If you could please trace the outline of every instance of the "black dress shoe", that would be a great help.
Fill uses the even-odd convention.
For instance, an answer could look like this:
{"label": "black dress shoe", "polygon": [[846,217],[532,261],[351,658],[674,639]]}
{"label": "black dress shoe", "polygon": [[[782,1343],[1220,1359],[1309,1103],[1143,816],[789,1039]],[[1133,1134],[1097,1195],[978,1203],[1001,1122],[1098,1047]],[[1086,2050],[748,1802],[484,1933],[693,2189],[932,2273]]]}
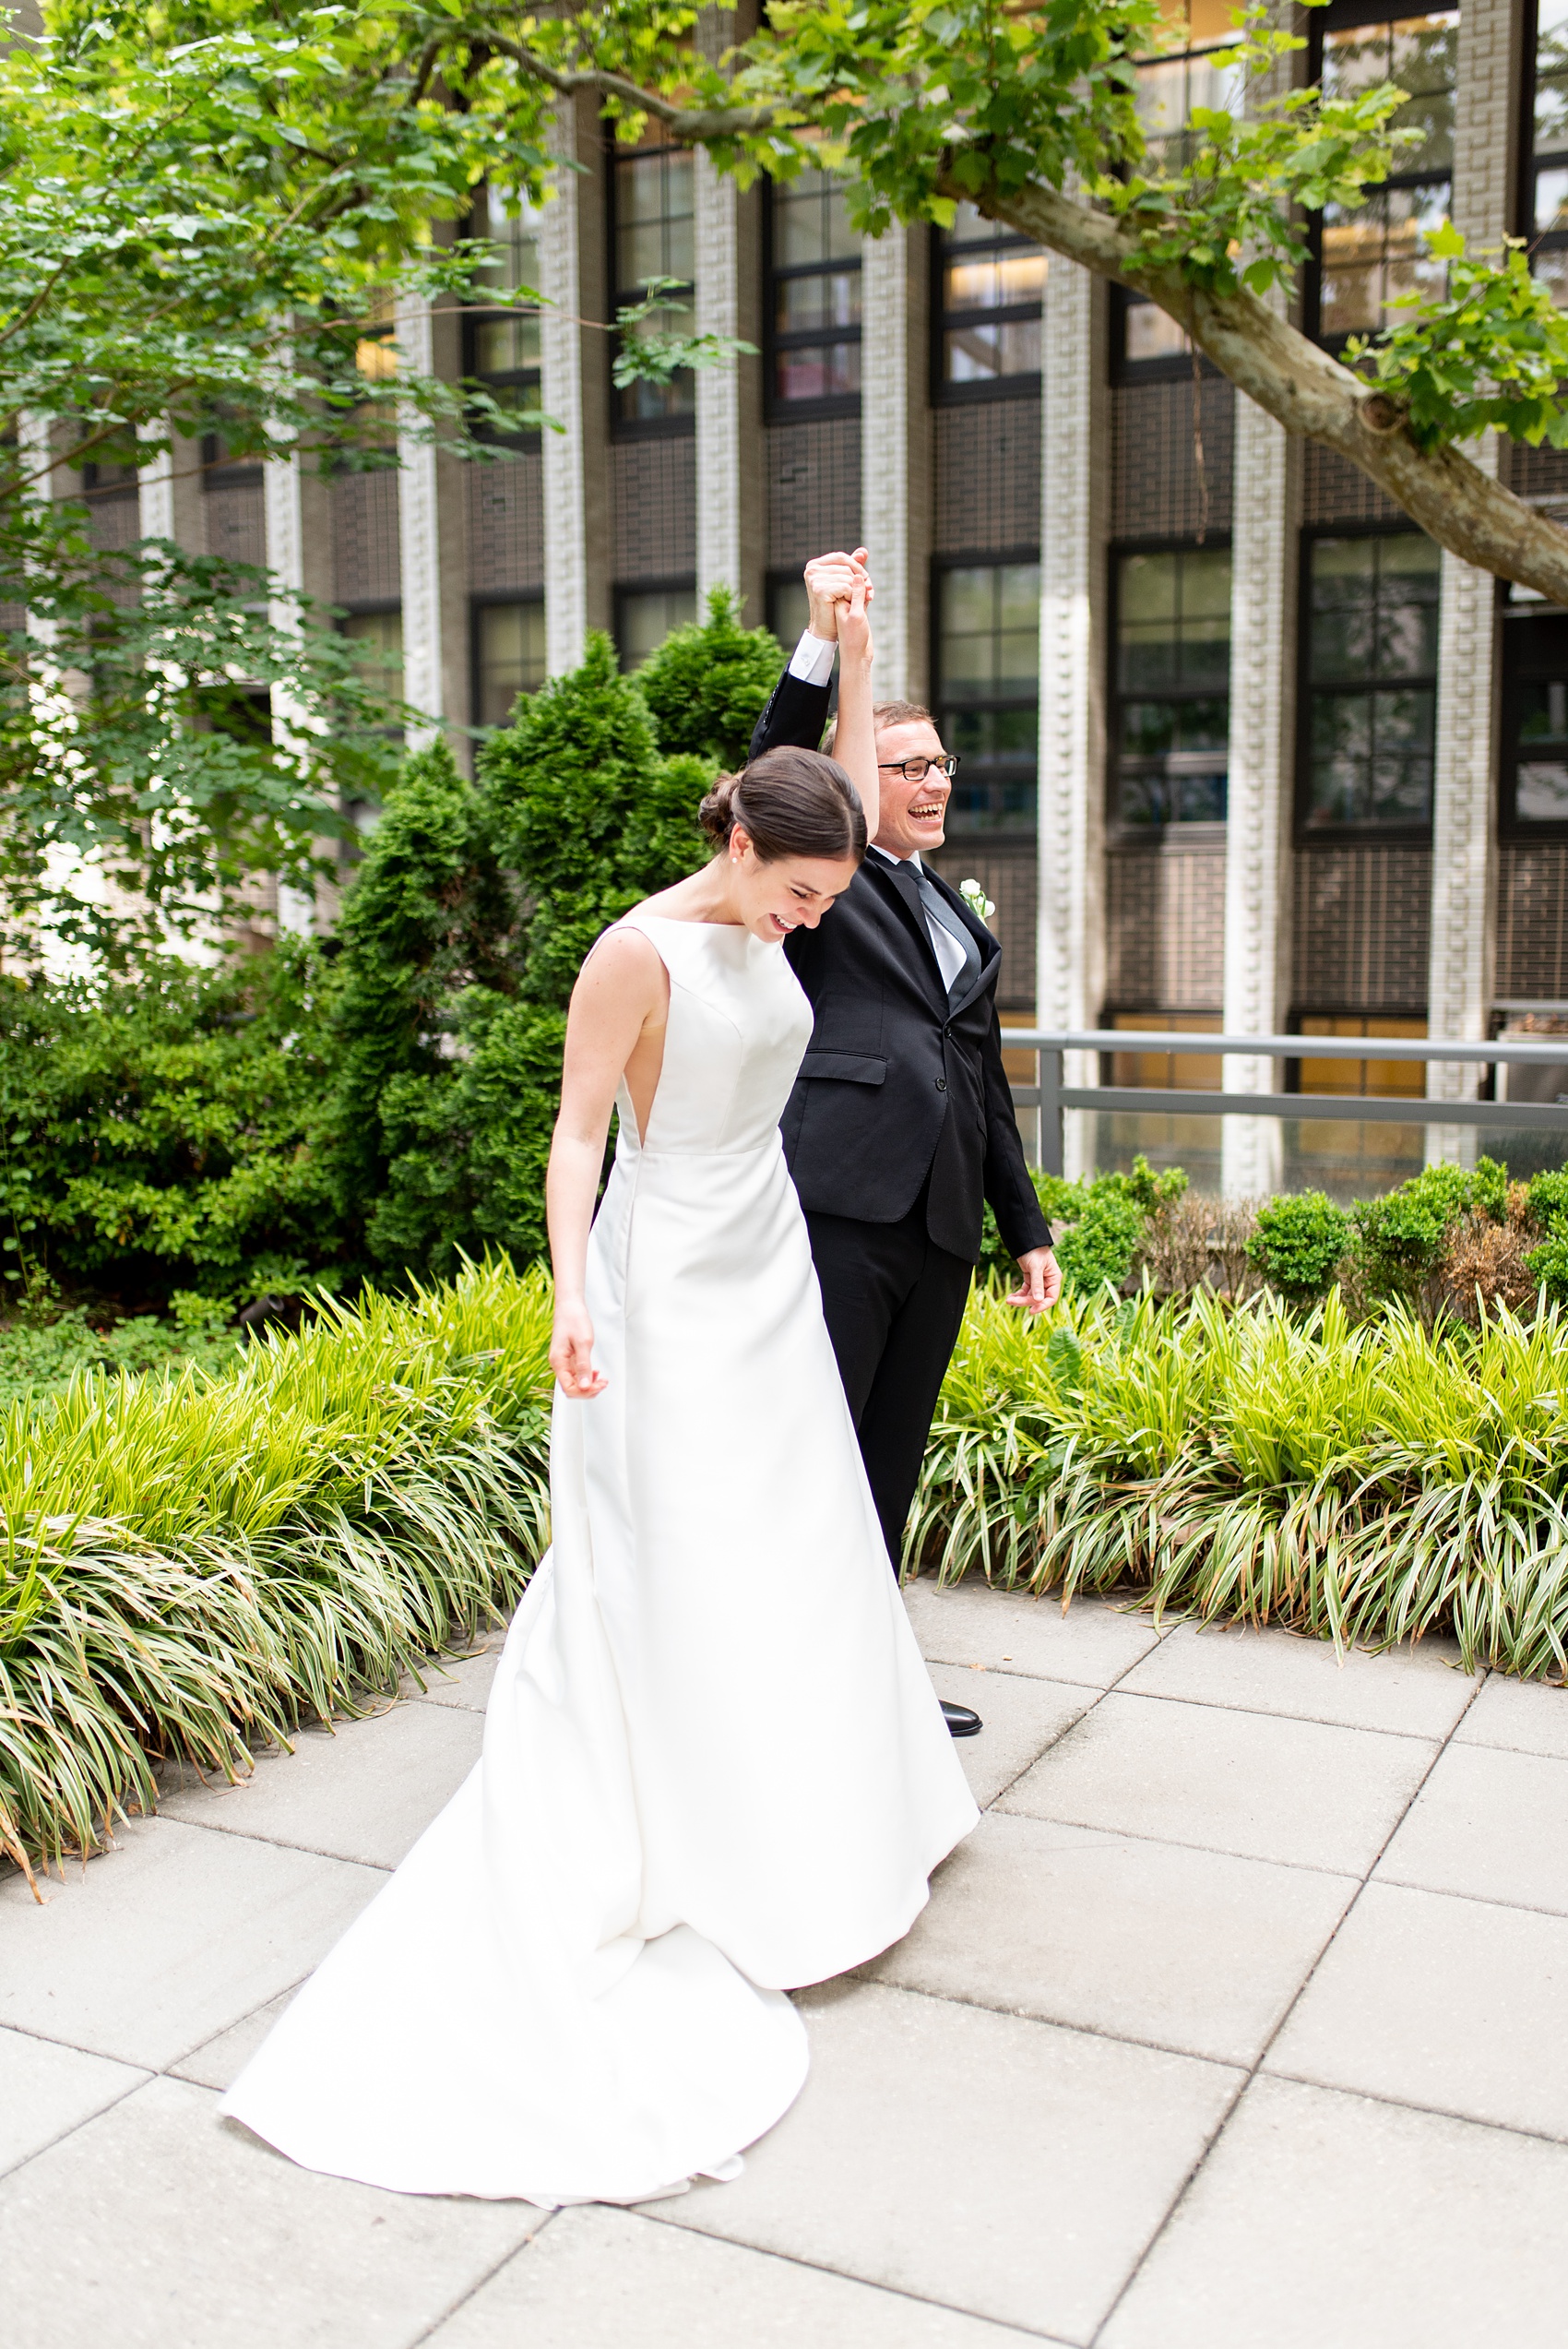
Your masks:
{"label": "black dress shoe", "polygon": [[955,1737],[966,1737],[979,1734],[983,1725],[980,1717],[971,1708],[942,1700],[941,1709],[950,1734]]}

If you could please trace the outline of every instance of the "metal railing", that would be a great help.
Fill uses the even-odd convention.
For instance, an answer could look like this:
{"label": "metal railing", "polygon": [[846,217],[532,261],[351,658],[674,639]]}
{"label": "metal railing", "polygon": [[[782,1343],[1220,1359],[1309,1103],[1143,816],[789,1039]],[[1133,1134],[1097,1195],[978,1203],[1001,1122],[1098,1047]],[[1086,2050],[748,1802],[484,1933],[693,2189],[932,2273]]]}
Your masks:
{"label": "metal railing", "polygon": [[1568,1034],[1559,1040],[1469,1043],[1428,1039],[1289,1035],[1241,1036],[1197,1031],[1056,1031],[1006,1028],[1001,1033],[1004,1052],[1032,1051],[1036,1057],[1037,1083],[1012,1089],[1016,1108],[1039,1110],[1039,1163],[1046,1173],[1063,1171],[1063,1115],[1069,1109],[1206,1116],[1265,1116],[1282,1119],[1398,1123],[1561,1132],[1568,1141],[1568,1102],[1543,1103],[1310,1093],[1192,1091],[1171,1087],[1068,1086],[1063,1082],[1064,1055],[1070,1052],[1162,1054],[1187,1057],[1222,1055],[1280,1061],[1334,1058],[1366,1062],[1402,1059],[1429,1063],[1568,1067]]}

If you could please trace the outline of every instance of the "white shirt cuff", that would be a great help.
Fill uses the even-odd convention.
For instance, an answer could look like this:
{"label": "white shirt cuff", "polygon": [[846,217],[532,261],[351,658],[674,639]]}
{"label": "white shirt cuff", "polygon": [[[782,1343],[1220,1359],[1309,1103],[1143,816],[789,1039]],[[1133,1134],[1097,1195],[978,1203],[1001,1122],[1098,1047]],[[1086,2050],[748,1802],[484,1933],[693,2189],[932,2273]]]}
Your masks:
{"label": "white shirt cuff", "polygon": [[835,640],[820,638],[808,630],[802,634],[789,664],[789,674],[802,682],[816,686],[826,686],[831,679],[837,649]]}

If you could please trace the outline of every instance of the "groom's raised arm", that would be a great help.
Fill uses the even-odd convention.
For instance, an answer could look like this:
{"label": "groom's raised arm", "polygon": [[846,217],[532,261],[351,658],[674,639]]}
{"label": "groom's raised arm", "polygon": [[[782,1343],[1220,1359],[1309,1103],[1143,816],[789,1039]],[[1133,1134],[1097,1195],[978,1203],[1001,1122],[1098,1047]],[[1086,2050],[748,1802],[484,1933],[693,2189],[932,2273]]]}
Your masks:
{"label": "groom's raised arm", "polygon": [[827,721],[837,636],[835,597],[848,595],[853,574],[864,566],[866,551],[862,547],[850,554],[834,553],[816,557],[805,566],[804,578],[809,598],[809,623],[754,731],[749,750],[753,759],[769,749],[789,745],[817,749]]}

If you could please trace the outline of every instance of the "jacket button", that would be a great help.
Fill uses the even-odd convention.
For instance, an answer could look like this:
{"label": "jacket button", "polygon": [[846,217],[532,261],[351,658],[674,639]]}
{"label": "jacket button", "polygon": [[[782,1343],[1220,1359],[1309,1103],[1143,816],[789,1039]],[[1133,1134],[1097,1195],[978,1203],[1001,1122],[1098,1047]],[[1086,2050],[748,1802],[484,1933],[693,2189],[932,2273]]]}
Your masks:
{"label": "jacket button", "polygon": [[939,1092],[945,1092],[947,1080],[944,1077],[940,1077],[935,1079],[935,1090]]}

